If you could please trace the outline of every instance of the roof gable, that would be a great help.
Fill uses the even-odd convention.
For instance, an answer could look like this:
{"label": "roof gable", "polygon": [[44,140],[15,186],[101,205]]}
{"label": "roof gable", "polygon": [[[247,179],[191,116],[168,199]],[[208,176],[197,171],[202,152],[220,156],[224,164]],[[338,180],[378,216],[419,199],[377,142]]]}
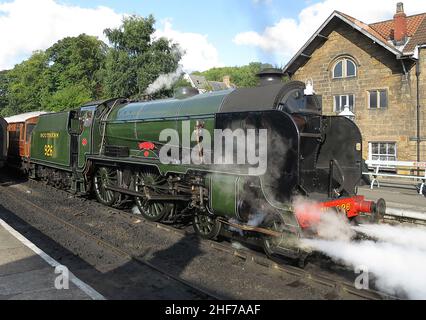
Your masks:
{"label": "roof gable", "polygon": [[426,13],[408,17],[408,30],[410,39],[403,49],[395,47],[391,41],[393,37],[394,22],[391,20],[375,23],[369,25],[344,13],[335,10],[331,15],[317,31],[290,61],[284,69],[284,72],[292,74],[307,62],[316,49],[327,40],[332,31],[336,28],[337,23],[342,21],[360,32],[371,39],[376,43],[392,53],[398,58],[406,56],[412,56],[416,46],[422,43],[426,43]]}

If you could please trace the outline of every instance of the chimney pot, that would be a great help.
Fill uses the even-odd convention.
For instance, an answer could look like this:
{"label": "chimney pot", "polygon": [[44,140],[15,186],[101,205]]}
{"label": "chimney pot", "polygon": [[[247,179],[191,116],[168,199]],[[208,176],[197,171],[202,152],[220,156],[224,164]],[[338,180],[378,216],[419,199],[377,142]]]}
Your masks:
{"label": "chimney pot", "polygon": [[229,75],[227,75],[223,77],[223,81],[225,84],[227,88],[231,88],[231,80]]}
{"label": "chimney pot", "polygon": [[402,2],[398,2],[400,3],[397,3],[397,8],[396,13],[394,17],[394,38],[396,45],[403,45],[406,41],[408,35],[407,16],[404,11],[404,6]]}

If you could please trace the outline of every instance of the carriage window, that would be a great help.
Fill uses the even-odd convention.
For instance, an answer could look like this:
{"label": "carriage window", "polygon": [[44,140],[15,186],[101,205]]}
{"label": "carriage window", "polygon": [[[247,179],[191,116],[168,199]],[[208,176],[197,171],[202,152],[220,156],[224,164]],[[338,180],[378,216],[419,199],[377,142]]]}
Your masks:
{"label": "carriage window", "polygon": [[22,126],[18,125],[16,127],[15,136],[14,134],[14,139],[19,140],[20,138],[21,127]]}
{"label": "carriage window", "polygon": [[30,141],[31,137],[31,135],[36,125],[37,124],[27,124],[26,129],[26,140],[27,142]]}

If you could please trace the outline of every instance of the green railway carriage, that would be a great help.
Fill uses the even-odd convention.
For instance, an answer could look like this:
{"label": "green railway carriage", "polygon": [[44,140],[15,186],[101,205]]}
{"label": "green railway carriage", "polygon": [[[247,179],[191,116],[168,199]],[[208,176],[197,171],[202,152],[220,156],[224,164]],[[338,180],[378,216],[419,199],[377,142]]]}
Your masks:
{"label": "green railway carriage", "polygon": [[[320,100],[314,95],[304,95],[305,85],[299,82],[282,83],[273,79],[268,84],[254,88],[231,90],[198,95],[189,90],[172,99],[140,102],[130,102],[122,98],[91,103],[71,112],[42,115],[32,135],[31,158],[31,174],[33,178],[44,179],[56,186],[81,194],[89,194],[92,190],[100,202],[109,206],[119,206],[134,200],[141,214],[148,220],[173,223],[190,218],[196,232],[204,238],[215,238],[222,232],[237,230],[247,236],[262,239],[267,253],[303,258],[307,253],[297,245],[306,228],[306,216],[296,214],[291,201],[297,196],[308,196],[322,202],[324,207],[332,206],[349,208],[346,213],[351,219],[361,212],[372,213],[378,211],[376,205],[354,196],[361,177],[361,135],[355,124],[346,118],[322,116]],[[238,143],[244,141],[244,147],[248,146],[248,132],[255,132],[252,153],[259,162],[221,164],[211,160],[223,160],[227,156],[226,147],[219,152],[215,143],[225,141],[224,132],[239,133],[230,136],[232,149],[231,159],[236,160],[241,154]],[[265,140],[261,140],[261,130],[266,130]],[[266,161],[264,170],[260,170],[262,158]],[[239,140],[243,133],[244,140]],[[217,136],[215,130],[222,134]]]}

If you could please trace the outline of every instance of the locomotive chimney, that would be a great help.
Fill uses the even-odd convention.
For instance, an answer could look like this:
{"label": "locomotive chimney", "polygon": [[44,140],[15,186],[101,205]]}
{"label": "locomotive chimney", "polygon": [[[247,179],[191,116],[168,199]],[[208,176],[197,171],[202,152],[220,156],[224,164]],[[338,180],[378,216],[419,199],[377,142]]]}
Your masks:
{"label": "locomotive chimney", "polygon": [[259,84],[260,86],[264,86],[276,84],[281,83],[284,75],[283,71],[281,69],[273,68],[266,68],[268,69],[264,69],[257,74],[257,76],[259,79]]}
{"label": "locomotive chimney", "polygon": [[174,98],[180,100],[188,98],[195,96],[199,94],[199,90],[195,88],[191,87],[179,87],[181,88],[177,88],[174,92]]}
{"label": "locomotive chimney", "polygon": [[401,1],[397,5],[397,9],[396,13],[394,17],[394,40],[396,45],[404,45],[407,39],[408,33],[407,20],[407,16],[404,11],[404,5]]}

